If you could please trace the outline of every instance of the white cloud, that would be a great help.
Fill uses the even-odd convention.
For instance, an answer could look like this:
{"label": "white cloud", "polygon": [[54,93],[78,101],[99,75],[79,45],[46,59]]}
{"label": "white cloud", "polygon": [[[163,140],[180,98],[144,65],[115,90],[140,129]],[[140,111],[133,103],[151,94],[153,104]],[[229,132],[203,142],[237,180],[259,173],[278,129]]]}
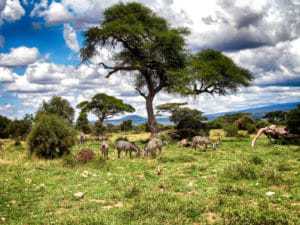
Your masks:
{"label": "white cloud", "polygon": [[9,53],[1,53],[0,56],[0,66],[6,66],[10,67],[19,66],[24,66],[35,62],[39,57],[39,52],[37,48],[30,48],[23,46],[16,48],[11,48]]}
{"label": "white cloud", "polygon": [[1,0],[0,7],[0,22],[2,20],[10,22],[18,20],[25,14],[25,11],[22,6],[19,0]]}
{"label": "white cloud", "polygon": [[3,67],[0,67],[0,83],[9,83],[13,82],[15,77],[16,77],[16,74],[13,73],[11,69]]}
{"label": "white cloud", "polygon": [[68,24],[65,24],[64,27],[63,35],[66,43],[67,45],[72,51],[77,52],[80,50],[79,44],[77,38],[76,32],[73,28],[73,27]]}

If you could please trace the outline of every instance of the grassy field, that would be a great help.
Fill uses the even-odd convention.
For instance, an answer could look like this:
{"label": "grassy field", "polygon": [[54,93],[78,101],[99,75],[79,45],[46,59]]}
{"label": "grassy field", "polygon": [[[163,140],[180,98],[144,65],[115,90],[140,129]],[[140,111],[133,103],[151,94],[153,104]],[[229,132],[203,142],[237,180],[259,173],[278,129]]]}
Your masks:
{"label": "grassy field", "polygon": [[[24,144],[16,148],[11,141],[6,142],[5,150],[0,153],[0,224],[127,224],[228,224],[255,225],[300,224],[300,147],[290,146],[270,145],[265,138],[259,141],[255,150],[250,149],[250,139],[225,139],[217,151],[210,150],[204,151],[179,147],[173,142],[164,148],[163,154],[156,159],[128,158],[117,159],[115,150],[111,147],[108,161],[100,160],[97,143],[88,143],[88,147],[94,149],[98,158],[84,165],[74,161],[70,156],[63,159],[48,161],[33,158],[29,159]],[[147,139],[147,133],[137,135],[130,135],[129,139],[134,140]],[[79,199],[73,195],[78,192],[84,192],[84,197]],[[75,154],[79,150],[79,146],[75,146],[71,154]],[[115,134],[112,139],[116,138]]]}

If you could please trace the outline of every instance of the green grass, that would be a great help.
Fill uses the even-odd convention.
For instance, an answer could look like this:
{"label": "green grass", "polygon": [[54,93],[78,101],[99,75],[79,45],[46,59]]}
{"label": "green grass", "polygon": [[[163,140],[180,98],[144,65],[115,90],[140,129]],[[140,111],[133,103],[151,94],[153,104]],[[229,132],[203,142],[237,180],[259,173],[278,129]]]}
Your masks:
{"label": "green grass", "polygon": [[[118,158],[115,151],[111,146],[108,162],[100,159],[97,143],[90,143],[85,146],[93,149],[96,153],[96,159],[85,164],[76,162],[71,156],[60,159],[49,161],[28,157],[25,145],[16,147],[10,142],[6,143],[5,150],[0,153],[0,224],[118,224],[122,225],[129,224],[230,224],[252,225],[271,224],[300,224],[300,147],[290,146],[270,145],[265,138],[259,141],[256,149],[250,149],[250,139],[231,139],[225,139],[217,151],[210,150],[204,151],[178,147],[175,143],[171,143],[163,149],[163,154],[156,159]],[[145,134],[137,135],[131,134],[129,138],[136,141],[148,138]],[[85,192],[83,199],[77,199],[73,196],[77,192]],[[75,146],[72,152],[73,155],[80,150],[79,146]],[[267,196],[266,192],[275,192],[273,196]],[[114,134],[112,139],[117,138]]]}

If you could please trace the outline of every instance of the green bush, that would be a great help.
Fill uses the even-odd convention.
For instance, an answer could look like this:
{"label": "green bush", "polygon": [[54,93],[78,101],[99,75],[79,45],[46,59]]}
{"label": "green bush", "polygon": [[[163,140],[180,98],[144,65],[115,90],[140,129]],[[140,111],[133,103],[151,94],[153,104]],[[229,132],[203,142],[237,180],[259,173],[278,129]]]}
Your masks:
{"label": "green bush", "polygon": [[230,124],[232,125],[228,125],[224,126],[224,130],[226,134],[226,136],[231,137],[236,137],[238,134],[238,128],[236,124]]}
{"label": "green bush", "polygon": [[256,208],[241,204],[239,208],[228,208],[224,211],[222,216],[224,219],[224,225],[282,225],[295,224],[287,213],[279,210],[273,209],[267,206],[263,206],[259,207]]}
{"label": "green bush", "polygon": [[256,133],[257,129],[255,124],[251,124],[249,123],[245,125],[245,128],[248,132],[250,134]]}
{"label": "green bush", "polygon": [[70,152],[70,148],[75,144],[75,140],[76,136],[74,129],[63,119],[53,114],[52,115],[48,114],[42,114],[36,122],[31,131],[28,137],[27,141],[29,148],[30,154],[35,154],[40,157],[51,159],[57,157],[59,157]]}
{"label": "green bush", "polygon": [[250,162],[256,165],[260,165],[263,164],[263,160],[258,156],[253,156],[250,158]]}
{"label": "green bush", "polygon": [[288,112],[287,117],[287,127],[289,131],[293,134],[300,134],[300,105],[297,105],[299,106],[295,109]]}

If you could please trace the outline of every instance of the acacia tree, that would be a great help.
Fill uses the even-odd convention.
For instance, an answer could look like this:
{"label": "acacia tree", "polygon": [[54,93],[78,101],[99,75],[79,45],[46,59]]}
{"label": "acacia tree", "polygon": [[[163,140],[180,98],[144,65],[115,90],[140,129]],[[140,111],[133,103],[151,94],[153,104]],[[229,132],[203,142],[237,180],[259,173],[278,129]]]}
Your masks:
{"label": "acacia tree", "polygon": [[98,122],[102,125],[104,120],[110,117],[120,113],[129,112],[134,112],[135,110],[131,105],[127,104],[126,105],[123,101],[112,96],[107,95],[103,93],[99,93],[92,97],[91,101],[84,101],[78,104],[76,108],[80,108],[82,113],[84,113],[90,112],[92,113],[98,118]]}
{"label": "acacia tree", "polygon": [[117,48],[114,54],[115,61],[114,65],[107,65],[103,62],[99,64],[109,71],[106,77],[108,78],[113,74],[120,71],[131,72],[130,74],[135,76],[135,87],[137,92],[145,99],[148,118],[148,124],[152,133],[157,132],[156,120],[154,114],[153,105],[153,101],[157,93],[164,89],[168,88],[174,81],[171,76],[176,70],[184,68],[186,51],[185,46],[184,35],[188,34],[187,30],[182,28],[175,29],[170,27],[166,20],[156,15],[148,8],[138,3],[129,3],[127,4],[119,3],[105,10],[103,22],[100,27],[94,27],[88,30],[85,34],[85,46],[81,51],[82,60],[86,61],[94,55],[97,46]]}
{"label": "acacia tree", "polygon": [[198,53],[194,55],[188,56],[184,37],[189,34],[188,30],[184,28],[172,28],[165,19],[158,16],[148,8],[138,3],[119,3],[105,10],[104,17],[100,26],[91,28],[85,33],[85,47],[81,49],[81,55],[83,62],[87,62],[96,52],[97,47],[110,47],[116,50],[114,53],[114,65],[108,65],[102,62],[99,64],[109,71],[106,76],[108,79],[112,74],[122,71],[135,77],[135,87],[137,92],[145,99],[148,118],[148,125],[152,134],[157,133],[157,125],[153,108],[153,101],[156,95],[161,91],[175,92],[187,95],[196,95],[204,93],[216,94],[226,94],[228,90],[236,90],[241,85],[246,87],[251,79],[251,74],[247,71],[235,65],[233,61],[227,57],[216,51],[210,50]]}

